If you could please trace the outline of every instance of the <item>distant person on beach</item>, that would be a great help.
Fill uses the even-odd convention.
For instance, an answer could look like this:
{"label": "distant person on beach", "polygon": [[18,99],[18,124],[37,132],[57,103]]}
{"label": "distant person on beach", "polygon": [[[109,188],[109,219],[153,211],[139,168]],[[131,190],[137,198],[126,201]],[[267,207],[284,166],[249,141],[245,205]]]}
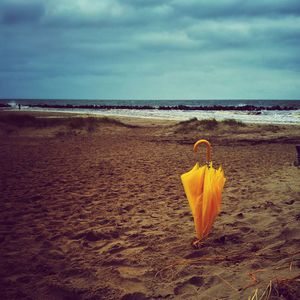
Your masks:
{"label": "distant person on beach", "polygon": [[21,104],[18,104],[19,111],[21,108]]}

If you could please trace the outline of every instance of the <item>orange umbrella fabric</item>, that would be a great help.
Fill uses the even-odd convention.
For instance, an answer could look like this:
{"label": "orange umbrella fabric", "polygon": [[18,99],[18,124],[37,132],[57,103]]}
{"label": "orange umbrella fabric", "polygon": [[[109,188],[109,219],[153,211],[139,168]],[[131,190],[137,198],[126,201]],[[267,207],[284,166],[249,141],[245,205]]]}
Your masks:
{"label": "orange umbrella fabric", "polygon": [[211,230],[214,221],[217,215],[219,214],[221,206],[222,191],[226,180],[224,176],[224,173],[221,167],[217,170],[212,167],[211,154],[211,144],[206,140],[199,140],[194,145],[194,152],[197,152],[199,145],[202,144],[206,144],[206,165],[200,167],[198,161],[195,165],[189,172],[181,175],[181,178],[188,201],[193,215],[196,233],[196,237],[201,240],[207,236]]}

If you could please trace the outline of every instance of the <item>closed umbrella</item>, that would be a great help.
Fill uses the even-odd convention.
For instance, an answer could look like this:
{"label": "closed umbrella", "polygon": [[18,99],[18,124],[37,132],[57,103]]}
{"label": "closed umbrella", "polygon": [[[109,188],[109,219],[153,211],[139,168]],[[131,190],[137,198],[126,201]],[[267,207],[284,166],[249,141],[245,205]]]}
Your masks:
{"label": "closed umbrella", "polygon": [[188,172],[181,175],[181,178],[188,201],[193,215],[197,239],[197,243],[207,236],[211,230],[214,221],[217,215],[219,214],[221,206],[222,193],[226,178],[225,179],[223,170],[220,166],[217,170],[213,168],[211,158],[211,144],[206,140],[199,140],[194,145],[194,152],[197,152],[199,145],[204,144],[206,145],[206,164],[202,166],[197,162],[193,168]]}

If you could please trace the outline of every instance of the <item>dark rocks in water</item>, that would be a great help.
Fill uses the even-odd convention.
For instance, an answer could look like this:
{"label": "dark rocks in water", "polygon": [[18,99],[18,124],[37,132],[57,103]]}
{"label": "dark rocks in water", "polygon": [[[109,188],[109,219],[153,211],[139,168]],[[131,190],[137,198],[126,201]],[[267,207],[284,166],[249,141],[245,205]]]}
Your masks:
{"label": "dark rocks in water", "polygon": [[238,111],[245,111],[256,112],[256,114],[261,114],[262,109],[263,110],[295,110],[298,108],[292,107],[283,106],[285,107],[278,106],[256,106],[252,105],[236,106],[225,106],[221,105],[205,106],[191,106],[179,105],[177,106],[159,106],[158,109],[161,110],[202,110],[206,111],[210,110],[217,111],[231,111],[229,110]]}
{"label": "dark rocks in water", "polygon": [[12,107],[8,104],[6,104],[0,103],[0,108],[5,108]]}
{"label": "dark rocks in water", "polygon": [[260,115],[263,113],[260,111],[249,111],[248,114],[251,115]]}
{"label": "dark rocks in water", "polygon": [[68,109],[96,109],[107,110],[118,109],[125,110],[123,109],[132,110],[184,110],[193,111],[198,110],[207,111],[211,110],[216,111],[231,111],[229,110],[238,111],[244,111],[255,112],[258,114],[260,114],[262,110],[296,110],[296,107],[278,106],[280,105],[272,106],[256,106],[252,105],[236,106],[225,106],[221,105],[203,106],[190,106],[186,105],[164,106],[138,105],[76,105],[68,104],[64,105],[56,104],[30,104],[29,107],[49,108]]}
{"label": "dark rocks in water", "polygon": [[27,105],[30,107],[49,108],[68,109],[99,109],[103,110],[122,109],[128,109],[132,110],[135,109],[137,110],[156,109],[155,107],[146,105],[141,106],[121,105],[74,105],[68,104],[64,105],[54,104],[33,104],[31,105]]}

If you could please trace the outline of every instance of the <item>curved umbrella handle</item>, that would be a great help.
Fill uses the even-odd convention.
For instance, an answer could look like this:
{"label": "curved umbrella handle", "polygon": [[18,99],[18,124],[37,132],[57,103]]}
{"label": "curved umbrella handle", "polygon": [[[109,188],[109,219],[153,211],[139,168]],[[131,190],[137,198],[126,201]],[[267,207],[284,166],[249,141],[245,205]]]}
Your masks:
{"label": "curved umbrella handle", "polygon": [[206,162],[209,163],[210,163],[211,159],[211,152],[212,148],[211,144],[207,140],[201,139],[202,140],[198,140],[194,145],[194,149],[193,147],[195,153],[196,153],[200,144],[205,144],[206,146]]}

